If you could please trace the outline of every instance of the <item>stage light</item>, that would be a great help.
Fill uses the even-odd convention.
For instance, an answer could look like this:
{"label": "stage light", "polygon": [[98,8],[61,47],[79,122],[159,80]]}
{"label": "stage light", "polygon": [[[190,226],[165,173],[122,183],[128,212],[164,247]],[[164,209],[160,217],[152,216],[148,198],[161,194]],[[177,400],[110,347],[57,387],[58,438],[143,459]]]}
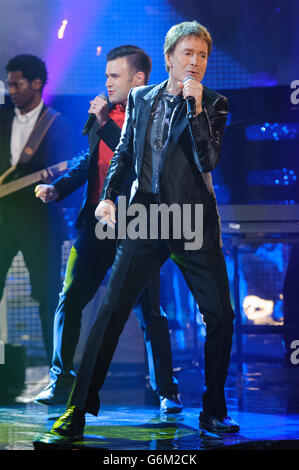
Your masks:
{"label": "stage light", "polygon": [[251,125],[246,128],[246,136],[247,140],[252,141],[263,141],[267,140],[270,141],[291,140],[298,139],[299,129],[299,123],[273,123],[271,124],[267,122],[263,125]]}
{"label": "stage light", "polygon": [[61,27],[59,29],[58,33],[58,37],[59,39],[63,39],[66,26],[68,23],[68,21],[67,20],[63,20]]}
{"label": "stage light", "polygon": [[246,179],[248,186],[276,186],[297,185],[297,175],[295,174],[295,170],[291,169],[284,168],[280,169],[252,170],[247,172]]}
{"label": "stage light", "polygon": [[266,300],[254,295],[249,295],[244,298],[243,303],[243,307],[245,314],[249,320],[253,320],[255,322],[270,316],[273,312],[274,303],[270,300]]}
{"label": "stage light", "polygon": [[99,46],[98,45],[96,55],[99,56],[100,56],[100,55],[102,51],[102,48],[103,47]]}

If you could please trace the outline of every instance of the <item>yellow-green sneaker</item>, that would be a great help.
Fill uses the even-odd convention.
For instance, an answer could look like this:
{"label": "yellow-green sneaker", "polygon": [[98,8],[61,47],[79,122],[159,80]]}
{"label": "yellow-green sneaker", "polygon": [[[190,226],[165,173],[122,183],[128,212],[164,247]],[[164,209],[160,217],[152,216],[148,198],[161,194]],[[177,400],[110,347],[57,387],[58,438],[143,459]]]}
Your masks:
{"label": "yellow-green sneaker", "polygon": [[83,438],[85,423],[85,412],[79,409],[75,406],[71,406],[63,415],[56,420],[51,430],[51,434],[58,434],[68,439],[75,440]]}

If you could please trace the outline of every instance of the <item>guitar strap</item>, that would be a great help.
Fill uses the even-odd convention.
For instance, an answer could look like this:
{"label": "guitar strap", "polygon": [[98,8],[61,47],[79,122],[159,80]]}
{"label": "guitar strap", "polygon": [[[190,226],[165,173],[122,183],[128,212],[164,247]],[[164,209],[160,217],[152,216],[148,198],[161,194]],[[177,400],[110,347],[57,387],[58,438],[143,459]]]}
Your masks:
{"label": "guitar strap", "polygon": [[23,149],[19,159],[18,164],[22,163],[26,163],[30,161],[38,149],[48,130],[55,120],[61,113],[57,111],[50,107],[48,107],[39,118],[36,123]]}

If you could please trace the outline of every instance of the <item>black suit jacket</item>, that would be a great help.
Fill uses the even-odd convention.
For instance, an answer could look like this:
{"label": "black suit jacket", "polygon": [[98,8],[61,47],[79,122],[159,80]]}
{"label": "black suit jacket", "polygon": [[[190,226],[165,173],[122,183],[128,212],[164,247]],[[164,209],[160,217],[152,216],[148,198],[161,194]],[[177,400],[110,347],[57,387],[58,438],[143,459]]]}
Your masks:
{"label": "black suit jacket", "polygon": [[[66,235],[62,210],[54,203],[47,205],[35,197],[33,185],[0,199],[0,230],[21,230],[24,234],[30,236],[31,239],[35,237],[39,240],[47,234],[50,229],[54,228],[56,234],[60,234],[62,239]],[[10,179],[17,179],[49,166],[65,160],[69,160],[73,155],[74,141],[74,134],[72,128],[66,119],[60,114],[53,122],[32,159],[27,163],[17,164],[17,170]],[[2,174],[11,167],[11,159],[10,144],[12,128],[12,124],[14,116],[14,107],[0,107],[0,174]],[[44,105],[41,111],[40,115],[48,108]]]}
{"label": "black suit jacket", "polygon": [[[203,111],[190,124],[186,117],[186,104],[183,102],[173,126],[166,155],[160,177],[160,202],[168,204],[203,204],[204,218],[204,243],[202,249],[207,250],[221,246],[220,223],[212,181],[211,172],[220,160],[222,138],[228,113],[228,102],[227,98],[214,91],[204,87],[203,96]],[[125,120],[119,145],[116,149],[107,174],[100,199],[109,199],[115,202],[118,196],[122,194],[125,183],[129,179],[134,179],[131,190],[131,200],[138,190],[142,166],[143,154],[147,128],[151,111],[167,82],[155,86],[139,87],[131,90],[129,94]]]}
{"label": "black suit jacket", "polygon": [[100,140],[104,141],[113,152],[120,141],[121,129],[111,118],[104,126],[100,127],[96,120],[88,135],[89,147],[89,151],[86,151],[77,161],[73,168],[53,183],[59,194],[60,201],[81,186],[85,184],[85,188],[82,202],[76,222],[76,227],[79,228],[96,222],[94,215],[94,207],[91,207],[90,202],[96,179],[98,159],[98,149]]}

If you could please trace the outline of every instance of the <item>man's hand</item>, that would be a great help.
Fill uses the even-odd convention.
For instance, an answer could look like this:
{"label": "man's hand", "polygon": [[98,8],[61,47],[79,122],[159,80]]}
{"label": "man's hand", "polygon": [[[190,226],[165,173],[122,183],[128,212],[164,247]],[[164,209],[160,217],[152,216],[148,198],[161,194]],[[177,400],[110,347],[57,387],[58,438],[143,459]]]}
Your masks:
{"label": "man's hand", "polygon": [[91,113],[95,114],[98,122],[101,126],[105,125],[110,118],[109,113],[109,111],[107,99],[105,100],[103,96],[99,95],[94,100],[90,101],[91,106],[88,112]]}
{"label": "man's hand", "polygon": [[41,199],[44,203],[48,203],[52,201],[57,199],[59,196],[58,192],[55,187],[54,185],[40,184],[35,187],[35,195],[36,197]]}
{"label": "man's hand", "polygon": [[188,97],[194,97],[196,104],[196,115],[200,114],[202,111],[202,103],[203,85],[197,81],[195,80],[190,79],[185,82],[179,82],[179,87],[181,88],[184,99]]}
{"label": "man's hand", "polygon": [[115,205],[111,200],[107,199],[100,202],[95,211],[95,216],[104,226],[106,222],[109,227],[113,228],[115,227],[116,219],[115,215],[116,211],[116,209]]}

